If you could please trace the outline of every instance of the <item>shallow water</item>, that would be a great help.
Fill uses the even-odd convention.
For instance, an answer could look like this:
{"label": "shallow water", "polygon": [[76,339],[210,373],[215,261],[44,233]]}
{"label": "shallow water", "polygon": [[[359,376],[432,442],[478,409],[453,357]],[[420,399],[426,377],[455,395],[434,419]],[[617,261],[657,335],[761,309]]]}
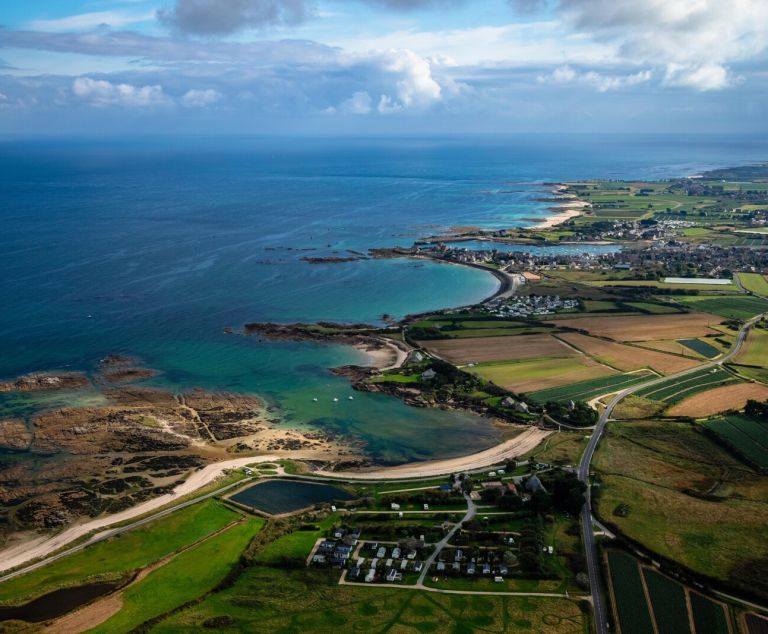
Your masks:
{"label": "shallow water", "polygon": [[[695,173],[707,167],[736,164],[763,157],[764,141],[734,137],[533,137],[375,140],[246,140],[0,143],[0,301],[0,378],[37,370],[68,369],[91,371],[102,356],[118,353],[138,356],[163,373],[151,382],[179,391],[195,387],[256,393],[282,409],[289,425],[317,424],[352,435],[366,443],[371,456],[383,462],[450,456],[486,448],[498,440],[498,431],[478,416],[410,408],[387,396],[363,394],[334,405],[331,398],[349,393],[347,381],[329,374],[327,367],[363,361],[361,353],[344,347],[265,341],[223,333],[225,325],[237,328],[250,321],[330,320],[378,323],[384,312],[394,316],[475,302],[493,293],[499,282],[481,270],[410,260],[368,260],[335,264],[309,264],[301,257],[343,255],[352,250],[411,244],[415,239],[458,224],[494,228],[524,224],[547,215],[550,203],[540,202],[540,182],[577,178],[655,177]],[[36,408],[65,405],[71,395],[0,396],[0,416],[29,416]],[[88,393],[71,397],[83,400],[97,398]]]}

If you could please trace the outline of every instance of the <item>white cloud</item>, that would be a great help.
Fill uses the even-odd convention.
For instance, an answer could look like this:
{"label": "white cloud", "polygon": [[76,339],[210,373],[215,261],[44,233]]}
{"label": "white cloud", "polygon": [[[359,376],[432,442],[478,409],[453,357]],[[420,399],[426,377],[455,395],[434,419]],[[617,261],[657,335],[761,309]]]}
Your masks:
{"label": "white cloud", "polygon": [[649,81],[652,77],[652,72],[648,70],[643,70],[636,73],[624,75],[607,75],[592,71],[580,73],[567,65],[556,68],[550,75],[539,75],[536,80],[540,83],[554,83],[559,84],[576,83],[594,88],[599,92],[606,92],[631,87]]}
{"label": "white cloud", "polygon": [[671,86],[686,87],[701,91],[720,90],[731,86],[734,82],[732,75],[728,69],[718,64],[707,64],[697,67],[690,67],[677,64],[670,64],[667,68],[664,83]]}
{"label": "white cloud", "polygon": [[67,16],[63,18],[31,21],[29,28],[37,31],[56,32],[74,30],[87,30],[106,25],[115,28],[153,19],[155,16],[155,12],[145,12],[140,14],[117,11],[99,11]]}
{"label": "white cloud", "polygon": [[700,90],[719,90],[731,85],[729,65],[752,59],[768,51],[768,2],[764,0],[620,0],[559,0],[556,4],[564,21],[573,31],[586,34],[597,41],[611,44],[616,47],[616,63],[633,64],[648,64],[667,69],[667,84],[694,88]]}
{"label": "white cloud", "polygon": [[222,99],[222,94],[213,89],[207,89],[203,90],[195,89],[190,89],[180,99],[181,104],[186,107],[198,108],[205,107],[215,104]]}
{"label": "white cloud", "polygon": [[115,105],[134,107],[142,107],[168,105],[171,101],[164,92],[160,85],[146,85],[141,87],[125,83],[114,83],[104,80],[97,80],[87,77],[80,77],[75,79],[72,85],[72,93],[78,98],[91,104],[100,106]]}
{"label": "white cloud", "polygon": [[370,95],[367,91],[356,91],[352,96],[341,103],[338,110],[344,113],[353,114],[367,114],[371,112],[372,106],[372,99]]}
{"label": "white cloud", "polygon": [[[424,107],[441,100],[442,94],[442,89],[440,85],[432,76],[431,67],[428,61],[409,50],[391,50],[383,53],[382,70],[397,77],[395,85],[397,104],[401,107]],[[394,99],[390,100],[395,103]]]}

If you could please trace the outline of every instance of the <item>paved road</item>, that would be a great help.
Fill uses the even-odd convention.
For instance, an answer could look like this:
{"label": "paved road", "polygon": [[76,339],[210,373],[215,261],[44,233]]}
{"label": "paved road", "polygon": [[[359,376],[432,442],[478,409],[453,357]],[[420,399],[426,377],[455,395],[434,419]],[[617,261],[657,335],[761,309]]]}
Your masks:
{"label": "paved road", "polygon": [[423,582],[431,567],[441,550],[446,546],[463,523],[472,520],[476,514],[477,508],[474,502],[466,492],[464,496],[467,502],[467,511],[465,515],[449,532],[441,541],[436,544],[432,553],[426,561],[415,587],[424,588]]}
{"label": "paved road", "polygon": [[578,478],[587,485],[586,501],[581,512],[582,534],[593,601],[596,634],[607,634],[608,630],[607,611],[602,587],[601,570],[593,527],[593,518],[589,480],[590,465],[595,451],[604,431],[605,426],[615,408],[622,399],[636,391],[676,378],[681,378],[704,369],[718,367],[732,359],[740,351],[750,328],[764,315],[759,315],[741,326],[735,346],[722,357],[676,374],[658,378],[629,387],[616,394],[607,405],[600,417],[579,463]]}

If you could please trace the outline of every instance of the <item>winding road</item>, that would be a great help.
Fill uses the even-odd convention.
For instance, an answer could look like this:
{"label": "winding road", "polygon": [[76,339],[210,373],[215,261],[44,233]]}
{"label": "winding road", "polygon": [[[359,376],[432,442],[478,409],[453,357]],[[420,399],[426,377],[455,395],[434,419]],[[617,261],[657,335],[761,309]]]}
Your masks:
{"label": "winding road", "polygon": [[627,396],[637,391],[672,379],[679,378],[710,368],[716,368],[729,361],[739,352],[751,327],[765,315],[761,314],[748,321],[741,327],[734,347],[720,358],[684,371],[631,386],[617,393],[607,405],[599,418],[579,463],[578,478],[587,485],[586,501],[581,512],[582,533],[593,604],[596,634],[607,634],[609,630],[600,564],[593,526],[594,520],[592,508],[589,475],[591,462],[606,425],[615,407]]}

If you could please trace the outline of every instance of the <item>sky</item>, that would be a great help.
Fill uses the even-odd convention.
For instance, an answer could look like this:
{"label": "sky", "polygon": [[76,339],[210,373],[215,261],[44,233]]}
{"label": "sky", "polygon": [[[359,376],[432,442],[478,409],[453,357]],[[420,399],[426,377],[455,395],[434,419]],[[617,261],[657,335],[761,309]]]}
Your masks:
{"label": "sky", "polygon": [[760,134],[768,131],[768,0],[38,0],[2,3],[0,10],[0,133],[22,135],[71,134],[415,134],[553,132],[722,132]]}

